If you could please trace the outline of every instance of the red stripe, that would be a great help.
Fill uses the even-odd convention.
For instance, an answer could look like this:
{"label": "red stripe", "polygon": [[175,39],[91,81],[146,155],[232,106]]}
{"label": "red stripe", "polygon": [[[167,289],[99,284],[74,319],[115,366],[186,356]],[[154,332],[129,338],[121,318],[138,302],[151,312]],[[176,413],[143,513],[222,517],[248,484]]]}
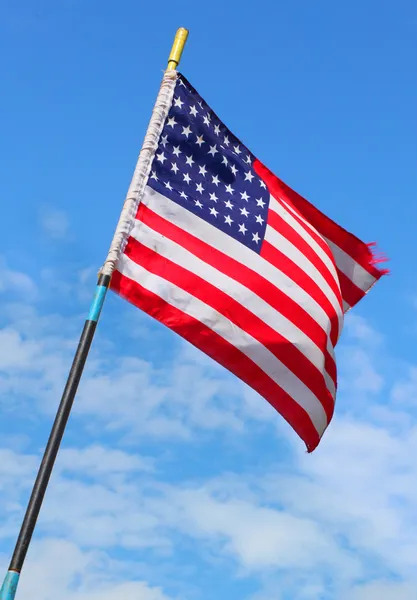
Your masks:
{"label": "red stripe", "polygon": [[[331,288],[337,299],[341,308],[343,308],[342,300],[345,300],[352,308],[365,294],[336,266],[332,252],[327,244],[322,240],[322,244],[325,246],[332,257],[332,261],[335,266],[339,281],[340,289],[328,268],[304,239],[279,215],[271,209],[268,214],[268,224],[280,233],[303,253],[305,257],[309,259],[320,272]],[[308,227],[304,229],[309,233]],[[303,224],[300,218],[300,224]],[[318,239],[322,239],[317,236]]]}
{"label": "red stripe", "polygon": [[113,275],[111,283],[111,288],[122,297],[162,323],[204,352],[234,374],[260,394],[283,416],[305,443],[309,452],[313,451],[317,447],[320,438],[305,410],[274,382],[252,361],[238,349],[200,322],[167,303],[158,296],[116,271]]}
{"label": "red stripe", "polygon": [[266,260],[280,270],[285,273],[296,283],[306,291],[323,309],[329,318],[330,326],[330,338],[333,346],[335,346],[338,338],[339,330],[339,325],[337,313],[328,298],[315,281],[311,278],[294,262],[283,253],[265,239],[264,239],[260,255]]}
{"label": "red stripe", "polygon": [[342,272],[338,270],[338,274],[343,298],[348,305],[352,308],[358,302],[365,296],[365,292],[357,286]]}
{"label": "red stripe", "polygon": [[275,198],[275,200],[281,204],[286,211],[290,205],[294,212],[289,212],[289,213],[303,229],[320,247],[326,254],[331,261],[335,265],[335,259],[333,254],[330,248],[327,243],[315,229],[308,226],[305,221],[296,209],[292,205],[288,203],[284,204],[281,198]]}
{"label": "red stripe", "polygon": [[372,263],[374,259],[371,251],[367,245],[352,234],[348,232],[325,215],[309,202],[292,189],[276,176],[259,161],[255,160],[253,164],[254,170],[263,180],[266,184],[270,193],[276,198],[281,197],[287,202],[307,220],[322,235],[327,238],[343,250],[369,273],[378,280],[385,272],[380,270]]}
{"label": "red stripe", "polygon": [[[327,282],[331,287],[339,302],[342,309],[342,299],[352,307],[364,297],[365,293],[348,277],[338,268],[331,250],[325,241],[313,231],[306,226],[297,214],[291,215],[295,218],[308,234],[312,235],[317,242],[321,242],[322,249],[326,249],[326,252],[334,265],[338,277],[340,288],[337,285],[326,265],[320,259],[320,263],[315,262],[315,266],[319,269],[323,276],[328,274],[325,278]],[[284,236],[301,250],[306,257],[312,262],[314,257],[319,258],[304,239],[300,236],[292,240],[289,236],[288,229],[293,231],[290,225],[285,226],[283,219],[272,210],[269,210],[268,224]],[[320,264],[326,268],[326,270],[320,268]],[[310,255],[307,254],[307,249],[310,250]]]}
{"label": "red stripe", "polygon": [[272,227],[276,232],[282,235],[291,243],[313,264],[323,277],[335,295],[340,307],[342,308],[342,299],[340,289],[335,279],[325,264],[303,237],[298,233],[278,214],[272,210],[268,210],[268,225]]}
{"label": "red stripe", "polygon": [[337,380],[336,364],[332,357],[327,350],[327,334],[307,311],[269,281],[251,269],[211,246],[158,215],[142,204],[138,212],[138,218],[152,229],[156,231],[175,242],[205,262],[234,280],[240,283],[261,298],[300,329],[323,351],[325,358],[325,367],[327,372],[336,384]]}
{"label": "red stripe", "polygon": [[145,246],[134,238],[130,237],[124,252],[132,261],[154,274],[170,282],[211,307],[259,342],[266,348],[285,366],[309,388],[322,404],[329,422],[332,418],[334,409],[334,401],[326,385],[323,375],[298,348],[282,335],[274,330],[249,310],[230,296],[202,278]]}

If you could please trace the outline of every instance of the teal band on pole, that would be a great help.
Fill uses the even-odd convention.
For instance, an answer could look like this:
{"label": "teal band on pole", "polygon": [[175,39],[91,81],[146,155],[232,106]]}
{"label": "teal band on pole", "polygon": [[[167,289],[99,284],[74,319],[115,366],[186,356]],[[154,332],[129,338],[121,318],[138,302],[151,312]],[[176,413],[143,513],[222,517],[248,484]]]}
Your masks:
{"label": "teal band on pole", "polygon": [[88,320],[96,322],[98,321],[104,302],[108,287],[101,285],[97,285],[95,294],[91,305],[90,310],[88,317]]}
{"label": "teal band on pole", "polygon": [[19,579],[19,573],[12,571],[8,571],[2,586],[0,590],[0,600],[14,600]]}

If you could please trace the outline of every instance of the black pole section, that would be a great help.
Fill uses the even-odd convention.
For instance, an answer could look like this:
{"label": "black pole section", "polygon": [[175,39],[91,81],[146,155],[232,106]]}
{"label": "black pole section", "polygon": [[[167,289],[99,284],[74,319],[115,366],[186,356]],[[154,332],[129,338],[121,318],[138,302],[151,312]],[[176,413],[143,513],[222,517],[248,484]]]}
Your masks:
{"label": "black pole section", "polygon": [[20,573],[23,565],[39,514],[50,477],[60,446],[78,387],[95,332],[105,296],[110,284],[110,276],[100,275],[98,282],[95,295],[88,318],[85,323],[62,397],[42,460],[23,521],[9,568],[9,571]]}

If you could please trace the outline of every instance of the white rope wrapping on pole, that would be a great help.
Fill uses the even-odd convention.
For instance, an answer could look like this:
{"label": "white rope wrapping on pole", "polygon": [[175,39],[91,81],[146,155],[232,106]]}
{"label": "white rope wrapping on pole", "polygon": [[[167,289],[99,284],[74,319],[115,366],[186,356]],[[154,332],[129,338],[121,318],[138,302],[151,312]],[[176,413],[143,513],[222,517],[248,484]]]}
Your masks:
{"label": "white rope wrapping on pole", "polygon": [[141,150],[138,159],[132,179],[108,254],[106,261],[101,269],[99,274],[111,276],[117,265],[118,260],[124,249],[133,226],[135,217],[149,176],[152,163],[166,118],[171,107],[177,78],[177,71],[171,70],[165,72]]}

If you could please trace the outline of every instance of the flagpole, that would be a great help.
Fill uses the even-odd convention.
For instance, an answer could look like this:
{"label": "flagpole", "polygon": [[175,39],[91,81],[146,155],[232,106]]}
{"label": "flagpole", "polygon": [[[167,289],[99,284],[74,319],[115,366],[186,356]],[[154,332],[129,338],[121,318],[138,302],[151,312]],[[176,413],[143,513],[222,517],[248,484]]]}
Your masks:
{"label": "flagpole", "polygon": [[[20,575],[32,537],[50,478],[80,381],[97,326],[106,295],[110,285],[112,272],[116,263],[108,260],[100,273],[90,310],[84,325],[66,384],[32,491],[7,574],[0,590],[0,600],[14,600]],[[181,27],[176,34],[168,61],[167,71],[175,71],[178,65],[188,36],[188,31]]]}

